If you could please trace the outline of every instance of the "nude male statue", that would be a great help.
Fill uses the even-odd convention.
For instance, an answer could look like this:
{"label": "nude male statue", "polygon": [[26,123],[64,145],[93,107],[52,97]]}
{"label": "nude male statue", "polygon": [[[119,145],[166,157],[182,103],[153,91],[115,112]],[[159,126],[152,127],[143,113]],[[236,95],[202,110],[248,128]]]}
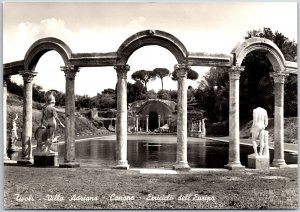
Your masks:
{"label": "nude male statue", "polygon": [[46,104],[43,106],[42,111],[41,125],[36,131],[35,135],[37,142],[37,150],[43,152],[47,153],[51,152],[50,148],[52,144],[56,139],[57,141],[57,137],[53,137],[57,126],[56,121],[56,119],[63,128],[65,127],[59,119],[55,108],[55,99],[52,93],[53,92],[47,92],[45,95]]}
{"label": "nude male statue", "polygon": [[[257,155],[261,156],[263,152],[263,150],[265,146],[264,144],[265,144],[264,140],[265,140],[264,135],[265,129],[268,125],[268,117],[267,112],[264,108],[258,107],[257,108],[253,110],[253,122],[251,130],[252,136],[252,141],[253,145],[254,153],[257,157]],[[260,150],[258,154],[257,150],[257,147],[256,140],[259,140],[260,142]]]}

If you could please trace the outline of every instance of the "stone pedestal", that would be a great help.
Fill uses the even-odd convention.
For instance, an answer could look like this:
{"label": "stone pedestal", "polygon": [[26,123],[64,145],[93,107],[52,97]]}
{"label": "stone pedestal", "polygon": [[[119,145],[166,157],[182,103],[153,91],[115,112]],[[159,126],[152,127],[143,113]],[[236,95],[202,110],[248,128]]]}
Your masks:
{"label": "stone pedestal", "polygon": [[34,156],[34,166],[39,167],[49,167],[58,166],[58,153],[56,152],[52,153],[35,153]]}
{"label": "stone pedestal", "polygon": [[265,170],[269,169],[270,165],[270,158],[266,156],[257,156],[254,154],[250,155],[248,155],[248,168],[256,169]]}

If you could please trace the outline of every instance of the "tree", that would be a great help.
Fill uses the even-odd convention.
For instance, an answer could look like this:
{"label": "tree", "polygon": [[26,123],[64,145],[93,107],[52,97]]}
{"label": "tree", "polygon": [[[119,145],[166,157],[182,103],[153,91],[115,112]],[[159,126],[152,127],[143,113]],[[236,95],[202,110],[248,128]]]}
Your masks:
{"label": "tree", "polygon": [[115,90],[110,88],[106,89],[105,88],[102,92],[102,94],[111,94],[115,95]]}
{"label": "tree", "polygon": [[[240,82],[240,119],[242,124],[252,119],[252,113],[253,109],[259,106],[264,107],[268,112],[269,116],[272,116],[274,112],[274,81],[270,78],[270,74],[273,70],[272,65],[264,52],[253,51],[248,54],[243,61],[242,66],[245,66],[245,70],[241,73]],[[199,108],[205,110],[207,118],[212,122],[223,121],[228,120],[229,102],[229,82],[228,71],[223,68],[217,67],[211,69],[200,82],[195,95]],[[273,41],[280,49],[287,60],[295,61],[297,45],[294,41],[289,41],[285,36],[278,32],[273,33],[269,28],[263,28],[265,29],[248,31],[245,38],[256,37],[264,37]],[[285,106],[284,108],[285,116],[297,116],[297,76],[291,75],[285,79]]]}
{"label": "tree", "polygon": [[143,83],[147,91],[147,84],[150,80],[154,80],[156,77],[156,76],[153,72],[153,71],[140,70],[135,72],[131,75],[131,76],[133,80],[137,81],[135,82],[139,81]]}
{"label": "tree", "polygon": [[154,90],[150,90],[146,92],[143,97],[145,98],[142,98],[146,100],[151,99],[157,99],[158,98],[157,94]]}
{"label": "tree", "polygon": [[[263,106],[271,117],[274,112],[274,81],[270,77],[270,72],[274,72],[271,64],[265,53],[257,52],[250,52],[244,60],[242,65],[244,65],[245,69],[241,76],[241,93],[244,93],[241,97],[241,119],[249,120],[253,109],[257,106]],[[293,41],[291,41],[281,33],[277,31],[273,33],[270,28],[262,28],[264,29],[248,31],[245,37],[246,39],[252,37],[261,37],[266,38],[274,42],[279,48],[283,54],[286,60],[292,61],[296,61],[297,51],[297,44]],[[286,78],[285,83],[285,103],[284,112],[286,116],[297,116],[297,107],[289,107],[291,104],[297,106],[293,103],[297,102],[297,89],[292,90],[297,87],[297,79],[291,76]]]}
{"label": "tree", "polygon": [[206,115],[208,119],[212,122],[220,121],[228,119],[229,97],[229,77],[226,68],[220,67],[212,67],[208,73],[203,77],[205,78],[201,80],[197,89],[195,92],[195,98],[199,105],[199,109],[206,111]]}
{"label": "tree", "polygon": [[167,91],[161,90],[159,90],[157,94],[157,97],[160,99],[171,100],[171,96],[170,95]]}
{"label": "tree", "polygon": [[[199,76],[197,72],[191,69],[189,69],[187,73],[187,79],[194,80],[198,79]],[[172,72],[172,75],[171,79],[175,81],[176,81],[178,80],[177,75],[178,70],[176,70]]]}
{"label": "tree", "polygon": [[16,83],[12,81],[11,80],[10,78],[7,83],[7,88],[8,92],[13,93],[11,94],[15,94],[21,97],[23,97],[23,85],[19,85]]}
{"label": "tree", "polygon": [[130,103],[131,103],[144,98],[145,97],[143,97],[146,92],[146,89],[144,85],[139,81],[138,81],[133,84],[129,82],[127,84],[127,102]]}
{"label": "tree", "polygon": [[157,77],[161,79],[162,89],[163,91],[163,78],[170,75],[170,71],[168,69],[164,68],[155,68],[153,71],[153,72]]}

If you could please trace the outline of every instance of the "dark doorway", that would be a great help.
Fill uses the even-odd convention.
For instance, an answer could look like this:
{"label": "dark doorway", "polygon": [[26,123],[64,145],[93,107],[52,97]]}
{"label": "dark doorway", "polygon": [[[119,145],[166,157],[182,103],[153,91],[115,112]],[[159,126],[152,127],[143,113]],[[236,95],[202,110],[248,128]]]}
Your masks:
{"label": "dark doorway", "polygon": [[155,112],[150,112],[149,115],[149,130],[152,131],[157,128],[158,128],[158,114]]}

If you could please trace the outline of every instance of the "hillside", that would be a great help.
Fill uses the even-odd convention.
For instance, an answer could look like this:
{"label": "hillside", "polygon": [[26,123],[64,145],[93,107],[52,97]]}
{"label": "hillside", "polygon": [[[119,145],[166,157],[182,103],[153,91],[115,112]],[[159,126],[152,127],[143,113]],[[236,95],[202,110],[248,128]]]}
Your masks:
{"label": "hillside", "polygon": [[[15,114],[18,114],[17,124],[18,130],[17,129],[19,140],[21,140],[22,123],[23,117],[22,112],[23,108],[22,103],[23,105],[22,97],[13,94],[9,94],[7,100],[7,106],[8,104],[7,111],[7,136],[9,136],[9,133],[12,126],[12,120],[15,116]],[[75,113],[75,134],[77,138],[82,137],[89,135],[104,135],[113,134],[105,128],[97,128],[92,122],[92,121],[87,118],[79,113]],[[33,125],[33,136],[34,132],[40,124],[41,116],[41,112],[40,108],[44,104],[33,102],[33,121],[32,119]],[[61,136],[58,141],[64,140],[64,130],[59,124],[57,128],[56,135]],[[60,120],[64,123],[65,121],[64,108],[57,108],[58,115]],[[33,139],[33,143],[35,143],[35,139]]]}
{"label": "hillside", "polygon": [[[297,143],[297,139],[298,125],[297,117],[291,117],[289,118],[285,118],[284,121],[284,142],[287,143]],[[242,138],[251,138],[251,135],[250,130],[252,125],[252,121],[249,121],[248,123],[241,127],[240,136]],[[269,131],[269,141],[271,141],[272,143],[274,136],[274,118],[269,118],[267,130]]]}

